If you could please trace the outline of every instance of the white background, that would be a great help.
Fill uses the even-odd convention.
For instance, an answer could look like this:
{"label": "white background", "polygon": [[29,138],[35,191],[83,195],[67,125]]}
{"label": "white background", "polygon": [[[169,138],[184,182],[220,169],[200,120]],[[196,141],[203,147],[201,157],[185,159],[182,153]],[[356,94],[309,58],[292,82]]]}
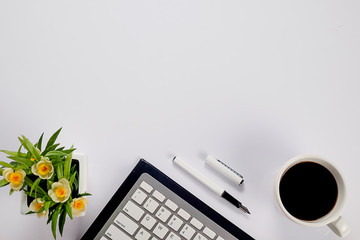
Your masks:
{"label": "white background", "polygon": [[[353,229],[345,240],[356,240],[360,238],[360,187],[360,2],[356,0],[254,1],[200,1],[194,0],[64,1],[0,1],[0,149],[17,150],[19,145],[17,137],[22,134],[35,142],[43,131],[46,139],[59,128],[64,127],[58,141],[65,146],[75,145],[79,152],[85,152],[89,158],[89,178],[88,191],[94,195],[89,198],[88,215],[66,223],[64,239],[79,239],[141,157],[146,159],[255,238],[276,240],[339,239],[327,227],[311,228],[298,225],[285,217],[280,211],[275,201],[273,187],[276,174],[281,165],[294,156],[306,153],[322,155],[332,161],[343,174],[348,186],[348,200],[342,215]],[[0,239],[52,239],[51,231],[44,219],[19,215],[19,195],[15,192],[10,198],[7,187],[0,189]],[[244,203],[252,213],[249,217],[221,199],[198,183],[171,162],[173,154],[180,155],[197,169],[216,181]],[[236,186],[205,165],[204,157],[207,153],[219,158],[245,176],[245,186]],[[0,159],[6,161],[5,154],[1,154]]]}

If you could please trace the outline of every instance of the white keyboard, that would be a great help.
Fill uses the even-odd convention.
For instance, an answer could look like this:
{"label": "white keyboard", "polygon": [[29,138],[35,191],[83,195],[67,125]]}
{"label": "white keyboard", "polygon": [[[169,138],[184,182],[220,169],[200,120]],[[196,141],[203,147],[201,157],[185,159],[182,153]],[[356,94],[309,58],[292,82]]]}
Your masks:
{"label": "white keyboard", "polygon": [[152,240],[157,240],[161,239],[170,240],[179,240],[183,239],[190,240],[208,240],[210,239],[221,240],[225,239],[215,233],[215,231],[208,227],[201,221],[184,209],[178,206],[175,202],[168,198],[161,192],[157,190],[148,182],[142,181],[131,197],[126,203],[120,212],[109,226],[101,240]]}

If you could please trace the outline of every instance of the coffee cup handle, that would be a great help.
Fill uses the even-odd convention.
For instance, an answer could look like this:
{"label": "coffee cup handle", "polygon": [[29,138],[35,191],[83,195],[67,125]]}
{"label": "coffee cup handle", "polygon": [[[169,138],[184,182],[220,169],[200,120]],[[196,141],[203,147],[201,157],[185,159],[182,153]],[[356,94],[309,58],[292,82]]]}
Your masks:
{"label": "coffee cup handle", "polygon": [[328,224],[328,226],[334,233],[340,237],[344,237],[349,233],[351,229],[350,228],[343,218],[340,215],[337,219],[332,222]]}

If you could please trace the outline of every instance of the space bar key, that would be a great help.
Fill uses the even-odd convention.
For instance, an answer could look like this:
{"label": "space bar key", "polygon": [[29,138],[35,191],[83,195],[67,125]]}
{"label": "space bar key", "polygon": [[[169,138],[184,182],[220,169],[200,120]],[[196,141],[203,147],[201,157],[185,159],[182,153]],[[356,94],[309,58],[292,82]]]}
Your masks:
{"label": "space bar key", "polygon": [[131,238],[118,228],[111,224],[109,228],[107,230],[105,234],[107,236],[111,239],[114,240],[132,240],[132,238]]}

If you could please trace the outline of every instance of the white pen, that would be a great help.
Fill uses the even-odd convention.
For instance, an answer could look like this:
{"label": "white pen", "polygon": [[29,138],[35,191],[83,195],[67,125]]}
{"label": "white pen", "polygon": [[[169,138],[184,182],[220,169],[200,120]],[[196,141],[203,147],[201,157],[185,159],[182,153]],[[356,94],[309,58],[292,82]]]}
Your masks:
{"label": "white pen", "polygon": [[221,187],[208,178],[203,175],[181,159],[177,156],[173,158],[173,162],[184,170],[204,185],[211,190],[221,197],[225,199],[234,205],[238,208],[240,208],[245,212],[249,214],[250,214],[249,210],[240,202],[228,193]]}
{"label": "white pen", "polygon": [[206,159],[206,163],[222,174],[233,182],[237,184],[237,185],[241,185],[244,181],[244,180],[243,176],[227,165],[223,162],[219,160],[214,158],[209,155]]}

